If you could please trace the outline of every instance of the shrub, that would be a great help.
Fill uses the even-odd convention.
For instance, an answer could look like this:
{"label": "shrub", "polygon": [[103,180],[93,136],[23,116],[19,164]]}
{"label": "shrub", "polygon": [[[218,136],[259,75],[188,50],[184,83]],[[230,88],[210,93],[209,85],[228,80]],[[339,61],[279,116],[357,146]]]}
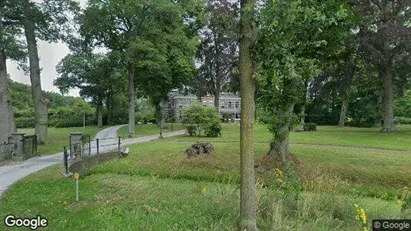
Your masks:
{"label": "shrub", "polygon": [[304,131],[316,131],[316,128],[317,124],[313,123],[305,123],[303,127]]}
{"label": "shrub", "polygon": [[396,117],[396,121],[400,124],[411,124],[411,118],[401,117]]}
{"label": "shrub", "polygon": [[222,118],[223,122],[228,122],[232,120],[233,119],[233,115],[230,113],[222,113]]}
{"label": "shrub", "polygon": [[187,130],[190,135],[195,135],[193,134],[201,135],[201,130],[204,130],[206,136],[215,137],[221,135],[221,127],[219,118],[216,112],[215,108],[206,106],[199,104],[195,104],[188,108],[183,109],[183,118],[182,122],[183,126],[185,126]]}

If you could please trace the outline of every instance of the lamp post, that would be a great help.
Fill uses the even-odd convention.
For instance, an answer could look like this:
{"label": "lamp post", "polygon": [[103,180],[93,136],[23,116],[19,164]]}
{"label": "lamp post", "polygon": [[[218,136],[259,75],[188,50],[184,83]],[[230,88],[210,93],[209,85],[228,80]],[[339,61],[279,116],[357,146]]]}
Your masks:
{"label": "lamp post", "polygon": [[[84,117],[86,117],[85,113],[86,115],[85,110],[85,105],[84,103],[83,106],[83,134],[85,131],[86,118]],[[82,98],[85,104],[85,98],[83,96]]]}
{"label": "lamp post", "polygon": [[160,113],[160,118],[159,122],[160,124],[160,134],[159,138],[162,139],[163,139],[162,131],[162,127],[163,113],[163,103],[164,102],[160,101],[159,106],[160,106],[160,110],[159,115]]}

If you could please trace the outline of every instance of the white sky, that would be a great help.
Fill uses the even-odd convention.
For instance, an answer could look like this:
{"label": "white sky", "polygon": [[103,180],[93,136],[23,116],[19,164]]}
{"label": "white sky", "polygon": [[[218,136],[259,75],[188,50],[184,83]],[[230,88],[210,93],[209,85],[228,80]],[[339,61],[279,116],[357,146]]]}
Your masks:
{"label": "white sky", "polygon": [[[50,43],[38,40],[38,48],[40,60],[41,74],[41,82],[43,90],[48,91],[59,92],[57,87],[53,86],[53,82],[57,77],[56,69],[55,68],[59,61],[66,56],[69,52],[68,47],[63,43]],[[30,85],[30,80],[29,75],[25,75],[24,72],[17,69],[17,65],[14,62],[7,60],[8,73],[11,77],[12,80],[26,84]],[[69,91],[69,95],[78,96],[79,91],[77,89]],[[87,0],[77,0],[83,8],[87,1]],[[34,0],[37,2],[40,0]]]}

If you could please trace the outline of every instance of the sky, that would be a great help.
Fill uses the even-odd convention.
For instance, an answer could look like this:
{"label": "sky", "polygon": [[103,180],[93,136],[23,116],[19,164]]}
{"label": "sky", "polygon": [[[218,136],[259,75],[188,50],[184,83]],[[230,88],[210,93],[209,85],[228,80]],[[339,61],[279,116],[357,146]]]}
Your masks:
{"label": "sky", "polygon": [[[58,75],[55,68],[59,61],[65,57],[69,52],[67,45],[63,43],[49,43],[44,41],[38,40],[37,42],[39,54],[40,61],[41,75],[41,79],[42,89],[46,91],[59,92],[58,88],[53,85],[53,81],[57,78]],[[7,60],[7,67],[8,73],[12,80],[22,83],[30,85],[30,78],[28,74],[27,75],[22,71],[17,69],[17,65],[14,61]],[[79,90],[77,89],[69,91],[69,95],[74,96],[79,96]],[[76,0],[81,3],[80,4],[83,8],[85,5],[87,0]],[[37,3],[42,0],[36,0]]]}

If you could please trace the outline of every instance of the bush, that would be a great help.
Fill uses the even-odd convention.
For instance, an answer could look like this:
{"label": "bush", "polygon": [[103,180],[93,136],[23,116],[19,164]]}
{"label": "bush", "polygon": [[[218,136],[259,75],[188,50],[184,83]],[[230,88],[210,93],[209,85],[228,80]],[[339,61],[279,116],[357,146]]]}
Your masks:
{"label": "bush", "polygon": [[305,123],[303,127],[304,131],[316,131],[316,128],[317,124],[315,123]]}
{"label": "bush", "polygon": [[223,122],[229,122],[233,119],[233,115],[230,113],[222,113],[222,118]]}
{"label": "bush", "polygon": [[221,127],[219,118],[216,112],[215,108],[206,106],[199,104],[195,104],[188,108],[183,109],[183,118],[182,123],[186,128],[190,136],[197,134],[197,135],[201,135],[201,130],[204,130],[204,135],[211,137],[216,137],[221,135]]}
{"label": "bush", "polygon": [[396,121],[400,124],[411,124],[411,118],[401,117],[396,117]]}
{"label": "bush", "polygon": [[196,127],[197,126],[192,125],[188,125],[186,126],[187,132],[188,132],[190,136],[192,136],[196,135],[197,130]]}

